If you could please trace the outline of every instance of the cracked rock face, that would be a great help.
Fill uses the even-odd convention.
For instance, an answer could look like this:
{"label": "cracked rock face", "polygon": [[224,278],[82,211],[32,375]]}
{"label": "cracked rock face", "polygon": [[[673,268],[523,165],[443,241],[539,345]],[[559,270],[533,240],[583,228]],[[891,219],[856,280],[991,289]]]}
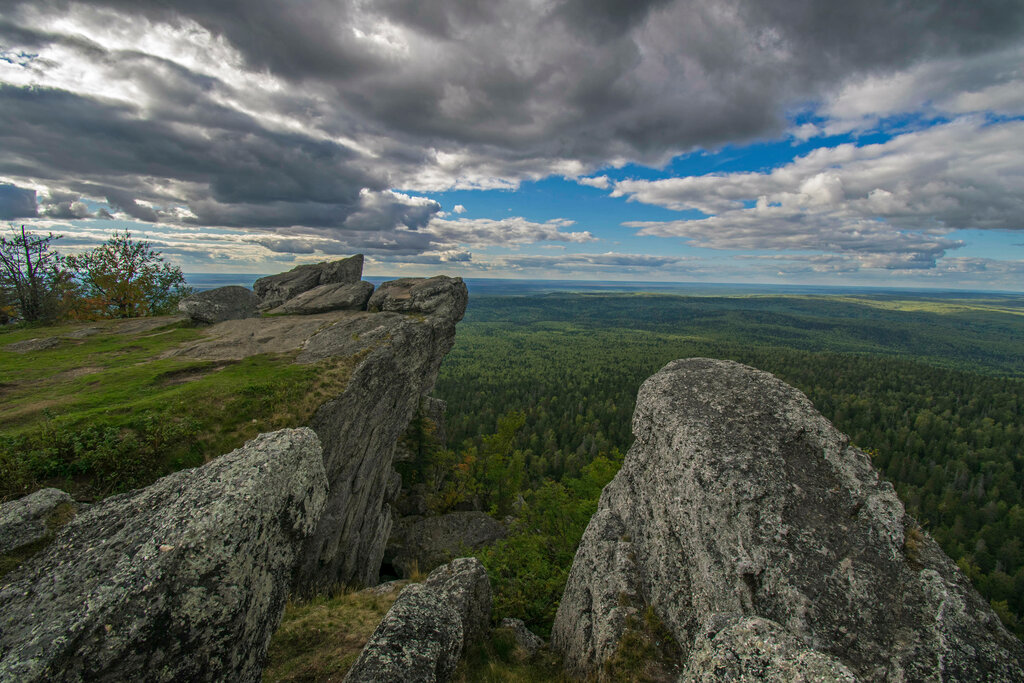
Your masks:
{"label": "cracked rock face", "polygon": [[313,431],[305,428],[266,433],[204,466],[171,474],[151,486],[110,498],[81,513],[58,532],[54,542],[6,577],[0,591],[0,680],[21,681],[180,681],[259,680],[269,640],[281,618],[292,574],[304,538],[313,530],[325,503],[327,487],[319,441]]}
{"label": "cracked rock face", "polygon": [[361,280],[364,259],[362,253],[348,258],[326,263],[301,265],[287,272],[261,278],[255,281],[253,289],[256,295],[261,301],[260,308],[264,310],[274,308],[299,295],[321,285],[336,284],[355,284]]}
{"label": "cracked rock face", "polygon": [[483,565],[475,558],[460,558],[433,571],[423,584],[412,584],[405,588],[378,627],[345,678],[346,683],[429,682],[450,680],[465,647],[483,638],[489,628],[492,600],[489,580]]}
{"label": "cracked rock face", "polygon": [[[605,489],[577,553],[554,624],[552,645],[564,654],[567,668],[576,675],[601,674],[601,665],[613,655],[628,616],[649,604],[680,646],[684,663],[715,662],[727,651],[786,653],[781,660],[808,659],[793,643],[824,656],[818,664],[840,666],[861,680],[1021,680],[1024,675],[1024,645],[1004,629],[995,614],[927,534],[906,513],[890,484],[880,480],[868,457],[820,415],[803,394],[769,374],[726,360],[690,359],[672,362],[641,386],[633,420],[634,442],[619,473]],[[714,625],[734,616],[772,621],[777,627],[747,621],[723,631]],[[751,646],[751,637],[761,634],[768,644]],[[772,670],[785,671],[780,659]],[[708,639],[709,631],[726,635]]]}
{"label": "cracked rock face", "polygon": [[406,429],[422,397],[432,391],[441,362],[454,343],[456,324],[464,314],[468,291],[461,279],[443,277],[415,280],[430,285],[419,291],[432,291],[432,312],[410,315],[397,312],[356,313],[322,329],[307,340],[297,362],[310,363],[326,357],[362,354],[343,393],[318,409],[310,424],[323,442],[325,466],[330,487],[327,505],[314,534],[309,539],[296,578],[296,588],[303,593],[315,593],[347,582],[375,586],[392,526],[392,503],[400,487],[400,478],[392,466],[398,439]]}

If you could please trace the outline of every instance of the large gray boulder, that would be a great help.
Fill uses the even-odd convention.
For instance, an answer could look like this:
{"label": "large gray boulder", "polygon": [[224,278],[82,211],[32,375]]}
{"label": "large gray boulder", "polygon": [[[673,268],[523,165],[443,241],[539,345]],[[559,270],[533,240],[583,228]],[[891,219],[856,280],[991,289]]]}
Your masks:
{"label": "large gray boulder", "polygon": [[260,300],[251,290],[240,286],[227,286],[199,292],[183,299],[179,303],[179,310],[189,316],[193,321],[211,324],[229,320],[257,317]]}
{"label": "large gray boulder", "polygon": [[506,537],[507,533],[505,526],[485,513],[478,511],[466,511],[426,517],[415,516],[398,518],[384,554],[384,561],[389,563],[405,577],[410,576],[413,569],[423,572],[428,572],[447,562]]}
{"label": "large gray boulder", "polygon": [[46,488],[16,500],[0,505],[0,555],[4,555],[18,548],[43,540],[54,532],[58,521],[54,518],[60,515],[61,510],[65,509],[68,515],[73,514],[74,503],[70,495],[63,491],[53,488]]}
{"label": "large gray boulder", "polygon": [[461,558],[434,571],[423,584],[412,584],[403,590],[374,633],[345,678],[346,683],[371,683],[438,682],[450,680],[465,647],[483,638],[489,626],[492,600],[489,581],[485,570],[477,558]]}
{"label": "large gray boulder", "polygon": [[319,441],[313,431],[304,428],[264,434],[202,467],[171,474],[148,487],[107,499],[82,513],[60,530],[52,543],[6,578],[0,590],[0,680],[35,681],[180,681],[259,681],[269,639],[280,621],[293,569],[305,537],[313,530],[326,500],[327,486]]}
{"label": "large gray boulder", "polygon": [[335,283],[320,285],[301,294],[287,301],[277,310],[283,313],[294,314],[314,314],[337,310],[366,310],[367,303],[374,289],[373,284],[365,281],[360,281],[355,283]]}
{"label": "large gray boulder", "polygon": [[460,618],[454,608],[437,592],[422,584],[413,584],[404,589],[382,620],[344,679],[345,683],[430,683],[450,680],[457,666],[462,652],[463,636]]}
{"label": "large gray boulder", "polygon": [[[683,661],[714,661],[738,640],[749,643],[750,621],[707,644],[701,638],[726,616],[766,618],[808,648],[836,660],[860,680],[1023,680],[1024,645],[1005,630],[997,617],[951,561],[905,512],[891,485],[879,479],[868,458],[816,411],[805,396],[771,375],[733,362],[693,359],[670,363],[641,387],[633,420],[634,442],[619,473],[605,489],[577,553],[554,624],[552,642],[574,674],[600,676],[603,663],[614,654],[628,616],[650,605],[680,646]],[[787,651],[784,636],[771,635]]]}
{"label": "large gray boulder", "polygon": [[468,300],[468,293],[461,278],[454,278],[441,275],[428,278],[404,278],[381,283],[368,302],[368,310],[429,314],[452,315],[459,311],[464,311]]}
{"label": "large gray boulder", "polygon": [[299,295],[320,285],[335,284],[355,284],[361,280],[363,265],[363,254],[332,262],[302,265],[286,272],[258,279],[253,286],[254,291],[261,301],[260,308],[265,309],[274,308]]}
{"label": "large gray boulder", "polygon": [[493,601],[490,583],[486,570],[480,561],[473,557],[463,557],[455,560],[432,571],[423,584],[442,595],[447,603],[455,607],[460,617],[465,647],[480,641],[486,636],[489,629]]}

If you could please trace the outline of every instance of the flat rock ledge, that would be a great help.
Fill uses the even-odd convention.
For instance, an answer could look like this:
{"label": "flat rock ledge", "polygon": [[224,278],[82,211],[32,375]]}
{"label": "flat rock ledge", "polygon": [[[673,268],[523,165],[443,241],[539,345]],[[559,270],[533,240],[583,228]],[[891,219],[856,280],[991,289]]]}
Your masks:
{"label": "flat rock ledge", "polygon": [[552,642],[572,675],[603,677],[603,663],[613,657],[630,617],[650,607],[680,647],[680,667],[693,680],[711,680],[717,671],[730,680],[856,680],[871,681],[1024,681],[1024,644],[1010,634],[953,563],[906,512],[890,484],[880,480],[868,457],[820,415],[803,394],[767,373],[726,360],[690,359],[671,362],[641,386],[633,419],[634,442],[619,473],[603,491],[598,508],[581,541],[554,624]]}
{"label": "flat rock ledge", "polygon": [[487,632],[491,614],[492,596],[486,571],[477,558],[461,558],[432,572],[424,583],[410,585],[403,590],[344,679],[346,683],[403,683],[411,681],[427,683],[449,681],[454,673],[465,647],[481,639]]}
{"label": "flat rock ledge", "polygon": [[171,474],[146,488],[112,497],[81,513],[59,531],[54,541],[7,577],[0,589],[0,681],[259,681],[268,643],[283,613],[291,576],[306,536],[313,530],[326,501],[327,484],[319,440],[313,430],[302,428],[264,434],[204,466]]}

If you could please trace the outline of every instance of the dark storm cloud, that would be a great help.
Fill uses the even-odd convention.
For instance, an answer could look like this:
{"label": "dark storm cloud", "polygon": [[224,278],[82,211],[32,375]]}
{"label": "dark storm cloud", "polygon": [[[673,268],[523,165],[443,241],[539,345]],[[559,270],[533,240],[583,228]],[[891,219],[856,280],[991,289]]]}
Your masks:
{"label": "dark storm cloud", "polygon": [[25,217],[33,217],[37,215],[36,190],[21,188],[11,184],[0,184],[0,219],[6,220]]}
{"label": "dark storm cloud", "polygon": [[[84,5],[60,0],[0,1],[0,49],[4,60],[25,70],[19,85],[0,85],[0,174],[106,198],[122,211],[141,220],[169,219],[173,207],[186,205],[197,223],[265,229],[298,225],[357,233],[384,231],[379,243],[402,249],[416,240],[394,238],[396,226],[422,231],[441,207],[387,189],[493,181],[581,171],[616,160],[663,161],[679,151],[775,134],[784,129],[786,110],[794,104],[820,100],[854,78],[891,72],[925,60],[999,49],[1022,35],[1024,4],[1016,0],[868,0],[846,3],[799,0],[567,0],[544,3],[387,0],[372,2],[225,0],[99,0]],[[65,217],[77,210],[69,197],[49,209]],[[93,82],[76,83],[70,74],[91,74]]]}
{"label": "dark storm cloud", "polygon": [[[613,153],[649,158],[671,151],[778,132],[783,108],[795,97],[814,97],[837,81],[856,74],[901,67],[920,58],[990,49],[1022,32],[1024,4],[1011,0],[869,0],[853,3],[827,3],[799,0],[565,1],[528,8],[517,2],[427,3],[398,0],[363,4],[311,1],[300,6],[263,0],[209,3],[106,0],[94,4],[163,21],[192,20],[229,41],[255,70],[266,69],[293,82],[320,82],[344,107],[384,126],[386,133],[426,144],[490,145],[485,153],[514,159],[529,156],[579,159],[601,164]],[[370,32],[386,21],[411,31],[398,39],[405,51],[378,50],[356,31]],[[54,1],[43,5],[57,10],[69,4]]]}

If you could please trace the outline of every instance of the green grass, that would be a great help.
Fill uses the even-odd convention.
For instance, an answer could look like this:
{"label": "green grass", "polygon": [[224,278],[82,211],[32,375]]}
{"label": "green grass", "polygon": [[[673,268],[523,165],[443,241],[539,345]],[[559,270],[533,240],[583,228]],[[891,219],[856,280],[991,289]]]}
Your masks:
{"label": "green grass", "polygon": [[384,595],[344,590],[330,596],[318,596],[305,601],[290,602],[286,608],[281,624],[272,638],[268,652],[268,662],[263,674],[263,682],[268,683],[287,682],[291,683],[341,681],[398,595],[399,591]]}
{"label": "green grass", "polygon": [[[78,339],[66,335],[86,326],[22,329],[0,335],[0,501],[17,497],[47,485],[63,488],[80,500],[95,499],[150,483],[160,476],[185,467],[195,466],[238,447],[261,432],[306,424],[316,409],[345,386],[355,359],[330,359],[309,365],[293,364],[294,354],[263,354],[236,361],[206,361],[176,357],[160,358],[167,351],[201,337],[201,331],[176,321],[142,332],[122,333],[123,327],[111,323],[91,324],[101,332]],[[4,350],[3,346],[36,337],[61,337],[56,348],[20,353]]]}

